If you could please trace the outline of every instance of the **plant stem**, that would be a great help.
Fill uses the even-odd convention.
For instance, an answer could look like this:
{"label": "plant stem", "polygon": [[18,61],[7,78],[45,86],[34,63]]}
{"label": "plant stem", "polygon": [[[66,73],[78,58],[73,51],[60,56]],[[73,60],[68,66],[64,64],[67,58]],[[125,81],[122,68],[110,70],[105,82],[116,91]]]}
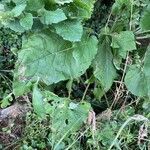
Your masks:
{"label": "plant stem", "polygon": [[90,85],[90,83],[87,84],[89,85],[87,85],[85,90],[81,101],[84,101],[87,91]]}

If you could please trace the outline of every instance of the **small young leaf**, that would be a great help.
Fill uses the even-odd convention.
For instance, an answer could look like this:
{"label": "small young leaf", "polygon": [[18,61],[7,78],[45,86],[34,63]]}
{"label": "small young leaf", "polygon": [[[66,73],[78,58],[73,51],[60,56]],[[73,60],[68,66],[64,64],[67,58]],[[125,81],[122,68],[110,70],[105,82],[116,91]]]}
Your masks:
{"label": "small young leaf", "polygon": [[127,50],[128,51],[136,50],[136,46],[135,39],[134,35],[132,31],[123,31],[118,34],[114,34],[112,37],[112,41],[111,45],[113,48],[117,48],[118,50],[118,52],[120,55],[121,56],[124,58],[125,58]]}
{"label": "small young leaf", "polygon": [[16,19],[16,20],[8,22],[7,21],[6,27],[11,29],[12,30],[16,32],[21,32],[19,33],[25,32],[25,30],[20,24],[19,20]]}
{"label": "small young leaf", "polygon": [[11,93],[5,97],[1,100],[1,106],[0,104],[1,108],[5,108],[10,105],[10,101],[12,101],[13,100],[12,95],[12,93]]}
{"label": "small young leaf", "polygon": [[32,84],[29,80],[29,82],[26,82],[22,81],[17,80],[13,81],[13,94],[16,96],[20,96],[31,91],[31,88]]}
{"label": "small young leaf", "polygon": [[33,17],[31,13],[28,13],[24,15],[20,20],[20,25],[26,29],[24,30],[28,30],[32,28],[33,22]]}
{"label": "small young leaf", "polygon": [[40,117],[43,118],[45,117],[45,110],[43,98],[41,91],[38,89],[37,84],[36,82],[33,89],[33,91],[32,102],[35,113]]}
{"label": "small young leaf", "polygon": [[27,4],[18,4],[20,5],[16,5],[12,10],[11,13],[12,13],[14,17],[16,17],[20,16],[25,9],[26,5]]}
{"label": "small young leaf", "polygon": [[[137,65],[132,65],[134,66],[131,66],[126,75],[125,79],[125,83],[129,91],[130,91],[135,95],[142,97],[142,96],[146,96],[148,93],[147,89],[148,83],[147,85],[147,80],[144,74],[141,70],[141,69],[136,66]],[[149,84],[150,86],[150,83]]]}

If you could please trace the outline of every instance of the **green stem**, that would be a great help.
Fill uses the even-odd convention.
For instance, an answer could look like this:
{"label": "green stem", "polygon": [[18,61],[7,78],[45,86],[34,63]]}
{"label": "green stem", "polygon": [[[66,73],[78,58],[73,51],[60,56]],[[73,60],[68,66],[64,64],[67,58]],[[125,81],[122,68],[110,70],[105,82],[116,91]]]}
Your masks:
{"label": "green stem", "polygon": [[87,84],[89,85],[87,85],[85,90],[81,101],[84,101],[87,91],[90,85],[90,83]]}

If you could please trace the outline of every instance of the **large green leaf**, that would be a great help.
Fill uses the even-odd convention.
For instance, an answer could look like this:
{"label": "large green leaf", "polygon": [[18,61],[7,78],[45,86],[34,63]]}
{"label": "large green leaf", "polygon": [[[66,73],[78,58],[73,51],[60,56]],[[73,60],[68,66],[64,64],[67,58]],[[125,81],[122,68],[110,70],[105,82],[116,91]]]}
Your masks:
{"label": "large green leaf", "polygon": [[83,33],[83,27],[81,23],[81,21],[75,20],[67,20],[62,22],[61,22],[55,25],[54,26],[56,30],[56,33],[63,37],[65,40],[74,41],[72,42],[79,41],[80,41]]}
{"label": "large green leaf", "polygon": [[[64,40],[59,36],[56,34],[49,31],[42,31],[44,32],[34,34],[30,36],[27,40],[23,42],[22,49],[19,53],[18,56],[18,62],[19,66],[18,71],[18,76],[20,76],[26,81],[30,80],[31,81],[36,81],[38,77],[39,79],[47,84],[50,84],[58,82],[62,80],[70,79],[78,77],[83,74],[90,65],[92,60],[93,60],[97,52],[97,41],[96,37],[90,37],[86,34],[83,35],[81,42],[72,43]],[[19,70],[23,70],[23,71],[19,73]]]}
{"label": "large green leaf", "polygon": [[134,35],[132,31],[123,31],[118,34],[117,33],[112,36],[112,41],[111,45],[113,48],[117,48],[118,50],[118,54],[124,58],[125,58],[127,50],[128,51],[136,50],[136,44]]}
{"label": "large green leaf", "polygon": [[141,20],[140,24],[142,29],[145,30],[150,30],[150,3],[147,8],[146,8],[142,17],[141,16]]}
{"label": "large green leaf", "polygon": [[99,80],[102,86],[102,87],[104,90],[105,91],[109,90],[109,89],[111,86],[115,77],[116,77],[116,72],[115,68],[113,64],[113,56],[111,51],[110,42],[109,38],[107,37],[106,37],[100,41],[98,47],[98,53],[97,55],[94,64],[95,62],[95,68],[96,66],[94,73],[95,77]]}
{"label": "large green leaf", "polygon": [[52,131],[49,136],[49,140],[50,140],[52,145],[56,150],[59,146],[59,145],[67,139],[69,135],[73,134],[78,130],[80,130],[81,126],[86,122],[88,115],[89,112],[91,108],[90,104],[85,102],[79,103],[74,103],[69,100],[70,99],[65,98],[61,98],[50,92],[44,91],[45,99],[46,100],[50,102],[45,106],[45,110],[46,109],[48,114],[50,114],[51,118],[51,127]]}
{"label": "large green leaf", "polygon": [[145,55],[144,64],[145,65],[138,67],[140,66],[136,64],[131,66],[130,67],[130,68],[127,73],[125,79],[125,83],[129,91],[131,91],[133,94],[141,97],[146,96],[150,96],[150,46],[149,46]]}
{"label": "large green leaf", "polygon": [[54,11],[48,11],[44,9],[40,10],[39,13],[40,19],[43,24],[47,24],[48,25],[53,23],[57,23],[67,19],[67,16],[66,18],[65,14],[62,9],[58,9]]}

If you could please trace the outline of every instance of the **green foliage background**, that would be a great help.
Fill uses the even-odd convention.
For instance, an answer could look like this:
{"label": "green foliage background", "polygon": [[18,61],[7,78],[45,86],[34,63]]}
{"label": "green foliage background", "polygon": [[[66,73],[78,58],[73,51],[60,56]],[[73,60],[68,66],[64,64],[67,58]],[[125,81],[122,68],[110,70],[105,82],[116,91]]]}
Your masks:
{"label": "green foliage background", "polygon": [[[149,145],[149,122],[150,112],[149,108],[150,102],[150,47],[149,43],[150,23],[150,4],[148,0],[117,0],[114,2],[108,2],[89,0],[2,0],[0,3],[1,51],[0,56],[0,75],[1,85],[0,89],[1,105],[2,108],[9,106],[13,100],[26,94],[32,103],[27,104],[33,108],[33,112],[27,116],[26,124],[32,124],[25,127],[24,138],[18,142],[21,149],[31,149],[37,148],[42,149],[46,148],[58,150],[65,149],[114,149],[146,149]],[[141,121],[148,131],[143,144],[137,142],[140,141],[137,133],[142,124],[139,125],[136,121]],[[90,116],[94,109],[97,114],[97,120],[98,126],[95,128],[94,122],[96,122],[94,114]],[[124,123],[130,118],[134,120],[130,125]],[[88,125],[87,120],[91,117],[94,121]],[[139,116],[131,117],[137,114],[142,114],[144,119]],[[41,137],[39,132],[35,134],[36,130],[41,131],[41,135],[47,137]],[[98,120],[99,114],[104,115],[100,120]],[[108,111],[101,114],[104,109]],[[34,122],[38,125],[33,127]],[[45,123],[43,128],[42,121]],[[124,130],[120,130],[123,126]],[[122,111],[123,107],[126,110]]]}

